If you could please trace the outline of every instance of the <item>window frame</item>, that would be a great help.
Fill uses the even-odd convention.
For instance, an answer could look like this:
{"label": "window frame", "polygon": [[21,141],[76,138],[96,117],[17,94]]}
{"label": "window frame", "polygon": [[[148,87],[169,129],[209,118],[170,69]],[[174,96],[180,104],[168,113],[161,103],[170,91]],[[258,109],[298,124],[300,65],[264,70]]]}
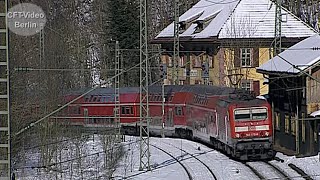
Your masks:
{"label": "window frame", "polygon": [[296,135],[296,119],[292,118],[295,116],[289,116],[291,117],[290,120],[290,124],[291,130],[290,130],[292,135]]}
{"label": "window frame", "polygon": [[285,114],[284,118],[285,126],[285,133],[289,133],[290,129],[290,115],[289,114]]}
{"label": "window frame", "polygon": [[[259,107],[245,108],[237,108],[233,109],[233,118],[235,122],[248,121],[253,121],[251,120],[258,121],[264,121],[268,119],[270,115],[269,116],[268,109],[269,108],[265,107],[261,106],[263,107]],[[252,110],[256,110],[258,109],[265,109],[266,111],[266,115],[267,115],[265,119],[253,119],[253,115]],[[236,111],[240,111],[238,110],[248,110],[250,118],[248,119],[243,119],[245,118],[240,119],[236,119]]]}
{"label": "window frame", "polygon": [[201,56],[194,55],[192,56],[194,61],[193,66],[195,68],[201,68],[202,64],[202,60]]}
{"label": "window frame", "polygon": [[241,67],[252,67],[252,48],[240,48],[240,63]]}
{"label": "window frame", "polygon": [[176,106],[175,109],[175,115],[178,116],[183,116],[184,115],[183,111],[183,107],[181,106]]}
{"label": "window frame", "polygon": [[275,128],[276,130],[280,130],[280,123],[281,117],[281,113],[277,112],[275,112]]}
{"label": "window frame", "polygon": [[133,115],[134,114],[133,111],[133,106],[121,106],[121,115]]}
{"label": "window frame", "polygon": [[[244,89],[248,91],[252,91],[252,81],[248,80],[242,80],[240,86],[241,89]],[[249,86],[249,90],[248,88]]]}

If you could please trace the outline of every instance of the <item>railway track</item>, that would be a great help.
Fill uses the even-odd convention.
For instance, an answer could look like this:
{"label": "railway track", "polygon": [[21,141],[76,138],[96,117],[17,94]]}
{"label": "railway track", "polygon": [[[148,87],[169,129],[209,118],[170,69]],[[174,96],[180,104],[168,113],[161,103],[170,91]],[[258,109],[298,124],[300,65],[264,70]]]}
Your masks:
{"label": "railway track", "polygon": [[187,174],[189,180],[193,180],[193,178],[191,174],[185,165],[177,158],[171,154],[167,151],[161,148],[154,145],[151,145],[150,143],[150,145],[159,150],[163,152],[171,157],[181,165]]}
{"label": "railway track", "polygon": [[[199,162],[207,169],[214,180],[217,180],[217,178],[211,168],[205,163],[193,154],[190,153],[185,150],[180,148],[168,143],[164,143],[167,144],[173,147],[182,151],[198,161]],[[210,150],[209,152],[211,152]],[[208,153],[207,151],[206,153]],[[205,154],[204,152],[203,154]]]}
{"label": "railway track", "polygon": [[272,164],[269,162],[265,162],[263,163],[267,164],[272,167],[282,176],[283,176],[284,179],[286,179],[290,180],[291,178],[287,175],[289,174],[287,174],[282,170],[276,166]]}
{"label": "railway track", "polygon": [[291,178],[281,169],[274,165],[269,162],[261,161],[257,161],[259,162],[250,162],[244,163],[247,167],[251,169],[254,174],[260,179],[283,179],[290,180]]}
{"label": "railway track", "polygon": [[[314,179],[302,170],[302,169],[291,163],[289,163],[286,165],[288,169],[289,167],[290,169],[295,175],[295,177],[301,177],[301,179],[312,180]],[[278,157],[275,157],[275,160],[281,163],[284,163],[284,160]]]}

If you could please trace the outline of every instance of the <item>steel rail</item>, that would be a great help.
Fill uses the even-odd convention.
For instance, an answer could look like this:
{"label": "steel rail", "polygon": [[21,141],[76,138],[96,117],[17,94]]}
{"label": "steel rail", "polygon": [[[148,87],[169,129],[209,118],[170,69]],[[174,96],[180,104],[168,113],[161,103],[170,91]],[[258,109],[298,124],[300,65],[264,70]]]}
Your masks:
{"label": "steel rail", "polygon": [[164,143],[169,145],[184,152],[189,155],[193,158],[200,162],[201,164],[205,166],[207,170],[208,170],[215,180],[217,180],[217,178],[214,173],[207,164],[206,164],[194,155],[190,153],[185,150],[180,148],[168,143]]}
{"label": "steel rail", "polygon": [[163,149],[158,147],[154,145],[149,144],[151,145],[149,146],[152,146],[161,151],[165,153],[171,157],[175,160],[182,166],[186,173],[187,173],[188,177],[189,180],[193,180],[193,178],[191,174],[184,164],[178,159],[168,152],[164,150]]}

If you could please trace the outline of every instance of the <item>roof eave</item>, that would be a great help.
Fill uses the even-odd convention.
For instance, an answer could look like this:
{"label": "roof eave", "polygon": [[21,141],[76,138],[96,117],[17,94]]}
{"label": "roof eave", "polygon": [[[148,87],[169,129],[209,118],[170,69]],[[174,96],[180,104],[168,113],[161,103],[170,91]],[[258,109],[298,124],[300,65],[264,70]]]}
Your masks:
{"label": "roof eave", "polygon": [[263,74],[272,75],[281,75],[279,74],[283,75],[281,74],[288,75],[299,75],[299,73],[288,72],[276,71],[270,71],[262,69],[256,69],[256,72]]}
{"label": "roof eave", "polygon": [[[192,43],[199,42],[204,42],[213,43],[218,42],[218,40],[217,36],[213,37],[201,38],[194,38],[190,36],[182,36],[184,37],[179,37],[179,41],[182,43],[188,42]],[[151,44],[170,44],[174,42],[174,38],[172,37],[159,37],[161,38],[156,38],[150,41]]]}

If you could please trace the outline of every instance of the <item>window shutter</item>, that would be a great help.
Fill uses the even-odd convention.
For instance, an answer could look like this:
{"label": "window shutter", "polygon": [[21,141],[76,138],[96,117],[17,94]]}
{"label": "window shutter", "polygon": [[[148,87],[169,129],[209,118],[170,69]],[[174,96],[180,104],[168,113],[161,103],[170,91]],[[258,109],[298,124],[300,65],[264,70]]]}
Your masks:
{"label": "window shutter", "polygon": [[253,52],[252,57],[253,67],[259,67],[259,48],[253,48]]}
{"label": "window shutter", "polygon": [[241,63],[240,58],[240,48],[234,48],[234,67],[240,67],[240,61]]}
{"label": "window shutter", "polygon": [[195,67],[195,63],[196,59],[195,60],[195,55],[191,55],[192,67]]}
{"label": "window shutter", "polygon": [[260,95],[260,82],[258,81],[253,81],[253,91],[256,96]]}

